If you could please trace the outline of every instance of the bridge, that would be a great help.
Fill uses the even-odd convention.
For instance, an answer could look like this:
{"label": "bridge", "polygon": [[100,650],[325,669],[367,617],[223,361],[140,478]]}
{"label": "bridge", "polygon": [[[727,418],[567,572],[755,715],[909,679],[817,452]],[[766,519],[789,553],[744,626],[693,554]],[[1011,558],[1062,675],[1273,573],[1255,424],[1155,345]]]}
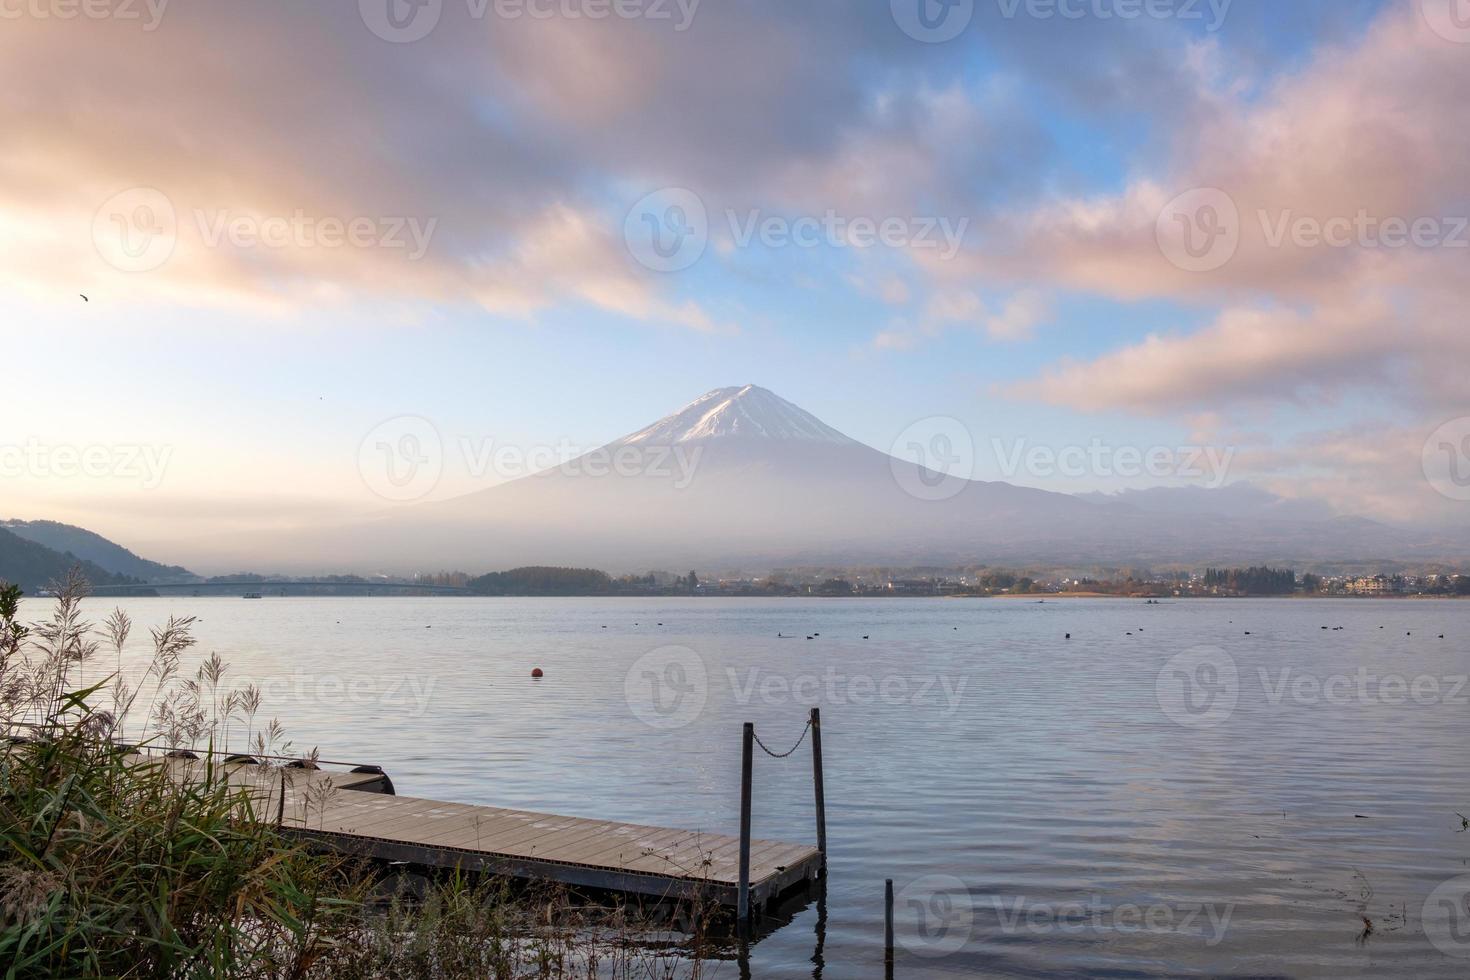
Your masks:
{"label": "bridge", "polygon": [[154,591],[161,595],[192,594],[208,590],[219,590],[257,592],[263,595],[278,589],[295,588],[365,590],[371,592],[391,591],[396,592],[424,592],[442,595],[474,595],[468,589],[461,587],[408,583],[297,580],[291,581],[215,581],[192,583],[119,585],[95,586],[93,595],[106,596]]}

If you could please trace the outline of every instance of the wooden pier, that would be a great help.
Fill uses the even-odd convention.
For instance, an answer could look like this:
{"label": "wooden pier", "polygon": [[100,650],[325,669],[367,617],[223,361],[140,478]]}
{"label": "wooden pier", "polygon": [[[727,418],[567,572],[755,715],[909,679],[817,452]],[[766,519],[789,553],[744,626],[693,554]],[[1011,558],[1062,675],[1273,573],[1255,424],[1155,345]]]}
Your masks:
{"label": "wooden pier", "polygon": [[[741,837],[398,796],[384,773],[369,766],[346,772],[322,769],[269,767],[237,757],[222,762],[171,756],[166,760],[177,780],[228,779],[232,785],[253,791],[251,810],[257,819],[270,819],[296,838],[334,852],[430,868],[452,869],[558,882],[573,886],[662,899],[694,899],[739,910],[742,921],[786,892],[823,876],[826,858],[819,847],[750,838],[750,726],[745,732]],[[818,780],[818,839],[825,843],[824,817]]]}
{"label": "wooden pier", "polygon": [[[739,838],[718,835],[399,796],[342,792],[321,807],[307,807],[304,816],[288,817],[285,825],[297,836],[340,852],[437,868],[455,868],[661,898],[698,898],[721,905],[735,907],[739,889]],[[754,905],[762,905],[794,886],[819,876],[821,854],[812,846],[752,840],[750,890]]]}

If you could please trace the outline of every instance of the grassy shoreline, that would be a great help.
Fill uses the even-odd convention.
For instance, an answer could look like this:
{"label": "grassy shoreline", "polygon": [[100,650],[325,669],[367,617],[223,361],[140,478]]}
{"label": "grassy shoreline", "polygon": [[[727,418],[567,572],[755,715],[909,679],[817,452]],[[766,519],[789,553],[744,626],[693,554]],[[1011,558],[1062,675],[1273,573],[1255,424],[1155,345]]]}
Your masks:
{"label": "grassy shoreline", "polygon": [[[119,656],[132,624],[120,610],[99,627],[79,615],[86,584],[75,575],[59,587],[51,619],[31,625],[18,623],[19,591],[0,584],[0,946],[0,968],[11,977],[227,977],[301,980],[370,978],[650,978],[700,977],[712,951],[700,903],[649,909],[588,901],[566,890],[456,874],[423,875],[310,849],[256,810],[258,801],[248,787],[232,786],[206,765],[199,779],[183,778],[135,745],[163,744],[209,751],[242,736],[264,769],[291,752],[278,722],[256,723],[259,692],[230,690],[223,682],[228,667],[211,655],[190,674],[180,660],[193,645],[192,620],[174,618],[151,631],[155,657],[138,689],[130,689],[102,663]],[[142,719],[139,732],[127,727],[135,714]]]}

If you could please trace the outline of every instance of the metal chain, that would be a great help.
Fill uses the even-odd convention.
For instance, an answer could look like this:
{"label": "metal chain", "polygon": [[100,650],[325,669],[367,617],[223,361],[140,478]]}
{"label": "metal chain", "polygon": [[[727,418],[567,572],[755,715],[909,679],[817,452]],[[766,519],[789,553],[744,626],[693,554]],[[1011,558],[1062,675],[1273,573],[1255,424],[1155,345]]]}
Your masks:
{"label": "metal chain", "polygon": [[795,753],[803,743],[808,732],[811,730],[812,724],[809,719],[800,736],[797,742],[791,749],[784,753],[776,753],[769,749],[760,738],[759,735],[752,730],[755,743],[768,755],[777,759],[783,759],[788,757]]}

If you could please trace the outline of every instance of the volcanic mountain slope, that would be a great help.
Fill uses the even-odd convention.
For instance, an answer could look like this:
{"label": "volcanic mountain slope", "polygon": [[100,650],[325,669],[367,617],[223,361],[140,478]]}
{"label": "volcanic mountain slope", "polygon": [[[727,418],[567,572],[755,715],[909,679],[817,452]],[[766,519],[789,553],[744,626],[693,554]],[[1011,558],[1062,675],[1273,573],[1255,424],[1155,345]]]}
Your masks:
{"label": "volcanic mountain slope", "polygon": [[529,563],[589,565],[621,571],[655,567],[769,567],[787,564],[1001,562],[1078,566],[1096,563],[1248,562],[1414,555],[1434,550],[1440,542],[1368,522],[1305,520],[1290,511],[1280,520],[1244,519],[1229,506],[1212,515],[1203,504],[1175,510],[948,477],[859,443],[766,389],[752,385],[714,390],[665,419],[553,470],[453,499],[385,514],[379,519],[303,540],[324,564],[409,568],[435,567],[500,568]]}

